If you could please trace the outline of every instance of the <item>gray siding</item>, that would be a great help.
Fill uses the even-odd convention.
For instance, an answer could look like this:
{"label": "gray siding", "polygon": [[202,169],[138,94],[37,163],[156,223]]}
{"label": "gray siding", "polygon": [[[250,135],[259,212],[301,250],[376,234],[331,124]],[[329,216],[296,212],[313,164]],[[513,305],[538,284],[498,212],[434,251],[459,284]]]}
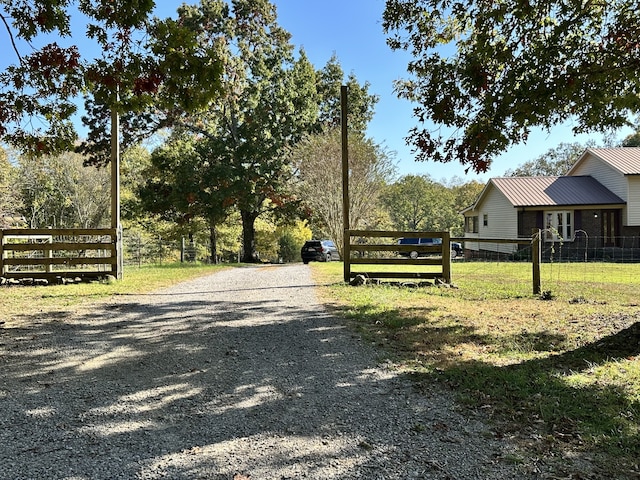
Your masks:
{"label": "gray siding", "polygon": [[628,198],[627,182],[625,177],[610,166],[600,160],[590,156],[574,168],[571,173],[572,176],[589,175],[597,180],[612,192],[619,196],[622,200],[626,202]]}

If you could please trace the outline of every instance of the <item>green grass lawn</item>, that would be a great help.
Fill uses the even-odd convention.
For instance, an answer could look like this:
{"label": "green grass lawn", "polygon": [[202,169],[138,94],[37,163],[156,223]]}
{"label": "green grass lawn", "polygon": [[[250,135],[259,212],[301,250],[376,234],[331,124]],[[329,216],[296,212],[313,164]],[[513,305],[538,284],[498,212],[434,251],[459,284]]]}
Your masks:
{"label": "green grass lawn", "polygon": [[101,282],[83,283],[63,285],[52,285],[45,287],[8,287],[0,288],[0,321],[7,322],[27,321],[34,315],[46,316],[47,312],[63,310],[115,295],[144,293],[168,286],[181,281],[212,273],[226,266],[217,265],[188,264],[177,264],[152,265],[140,267],[127,267],[124,272],[123,279],[112,283]]}
{"label": "green grass lawn", "polygon": [[453,288],[428,287],[410,288],[388,284],[351,287],[342,282],[342,263],[312,264],[315,277],[323,286],[323,299],[349,320],[366,338],[384,348],[402,370],[409,373],[423,386],[439,382],[453,389],[462,403],[496,421],[499,433],[520,439],[529,464],[556,458],[559,475],[571,475],[574,466],[564,458],[573,451],[592,460],[598,476],[574,477],[569,478],[638,478],[640,451],[640,302],[640,265],[606,264],[542,265],[543,295],[532,295],[531,264],[460,262],[452,267]]}

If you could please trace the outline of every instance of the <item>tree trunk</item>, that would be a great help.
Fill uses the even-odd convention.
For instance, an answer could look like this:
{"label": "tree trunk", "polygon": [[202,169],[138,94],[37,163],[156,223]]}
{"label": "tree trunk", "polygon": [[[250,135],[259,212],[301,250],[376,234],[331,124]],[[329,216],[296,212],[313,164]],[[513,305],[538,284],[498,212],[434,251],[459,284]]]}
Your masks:
{"label": "tree trunk", "polygon": [[259,260],[259,254],[256,250],[255,245],[255,221],[258,215],[254,212],[252,212],[241,210],[243,238],[243,253],[241,261],[245,263],[257,263]]}
{"label": "tree trunk", "polygon": [[210,241],[211,255],[210,260],[212,264],[218,264],[217,245],[217,231],[216,224],[213,220],[210,223]]}

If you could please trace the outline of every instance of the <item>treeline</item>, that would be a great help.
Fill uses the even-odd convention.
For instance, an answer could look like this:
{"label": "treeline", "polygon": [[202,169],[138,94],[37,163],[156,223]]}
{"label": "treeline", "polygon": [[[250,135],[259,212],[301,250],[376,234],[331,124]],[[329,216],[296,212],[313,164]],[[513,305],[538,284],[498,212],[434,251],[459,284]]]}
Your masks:
{"label": "treeline", "polygon": [[[198,154],[199,138],[173,132],[153,149],[139,145],[125,150],[121,162],[122,219],[127,250],[141,257],[144,250],[153,251],[147,257],[152,260],[176,257],[175,248],[184,243],[195,248],[194,258],[211,262],[244,260],[243,211],[233,197],[217,196],[215,188],[234,179],[224,175],[223,165],[211,167],[211,159]],[[257,261],[297,261],[301,244],[309,238],[332,238],[340,245],[342,234],[342,149],[340,132],[334,127],[307,135],[289,149],[281,161],[288,174],[278,187],[257,175],[235,188],[251,190],[260,182],[268,193],[254,223],[255,232],[251,259]],[[454,236],[463,236],[463,218],[460,212],[474,202],[484,187],[483,183],[455,178],[438,181],[427,175],[396,175],[395,155],[360,133],[354,133],[349,141],[351,212],[351,228],[389,230],[448,231]],[[0,227],[59,228],[96,228],[110,226],[110,176],[107,168],[86,165],[86,158],[74,153],[34,158],[0,149]],[[522,164],[506,175],[562,175],[589,144],[561,144],[540,157]],[[635,136],[629,136],[621,145],[632,146]],[[331,59],[332,69],[338,61]]]}
{"label": "treeline", "polygon": [[[91,228],[108,227],[110,223],[110,177],[108,169],[83,165],[83,158],[77,154],[33,158],[10,155],[0,149],[0,226],[38,228]],[[448,230],[454,235],[462,235],[462,218],[459,212],[473,201],[484,185],[477,182],[463,182],[459,177],[443,183],[426,176],[408,175],[396,178],[392,155],[369,140],[352,141],[352,154],[353,228],[412,230]],[[296,170],[290,179],[289,190],[295,193],[299,212],[289,217],[266,212],[258,217],[255,224],[255,251],[260,261],[298,261],[300,247],[306,239],[328,237],[340,241],[342,226],[342,191],[340,134],[332,132],[306,137],[290,154],[289,160]],[[143,198],[153,181],[152,171],[158,173],[154,158],[169,147],[164,144],[151,151],[140,146],[127,150],[123,155],[121,169],[122,219],[127,250],[138,256],[143,249],[154,249],[151,258],[157,260],[159,255],[172,256],[170,249],[161,250],[166,244],[180,245],[184,239],[187,245],[196,245],[198,259],[208,261],[237,261],[242,258],[242,222],[240,209],[228,206],[225,218],[216,225],[216,258],[211,258],[211,230],[205,218],[182,211],[177,204],[172,210],[163,209],[161,216],[148,207],[150,200]],[[186,181],[193,175],[176,175],[191,195],[202,195],[197,189],[207,187]],[[170,198],[163,196],[157,202],[170,202]],[[164,178],[177,174],[175,169]]]}

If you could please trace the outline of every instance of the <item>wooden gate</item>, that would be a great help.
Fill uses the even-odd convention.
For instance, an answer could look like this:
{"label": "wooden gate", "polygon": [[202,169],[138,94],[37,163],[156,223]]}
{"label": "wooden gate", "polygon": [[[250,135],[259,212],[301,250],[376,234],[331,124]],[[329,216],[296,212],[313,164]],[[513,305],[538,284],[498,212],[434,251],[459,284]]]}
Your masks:
{"label": "wooden gate", "polygon": [[52,280],[66,278],[94,278],[112,275],[119,279],[117,245],[119,244],[117,229],[10,229],[0,230],[0,277],[18,279],[28,278]]}
{"label": "wooden gate", "polygon": [[[349,230],[345,236],[344,249],[344,281],[348,282],[353,277],[362,274],[369,278],[440,279],[447,283],[451,283],[451,263],[450,236],[448,232],[421,232]],[[429,238],[442,240],[431,245],[398,244],[399,238]],[[380,265],[390,265],[402,267],[413,265],[424,267],[414,271],[407,271],[410,269],[395,268],[390,271],[374,270]],[[362,271],[352,272],[351,265],[366,265],[371,267]],[[415,250],[418,254],[417,258],[412,258],[409,254]]]}

